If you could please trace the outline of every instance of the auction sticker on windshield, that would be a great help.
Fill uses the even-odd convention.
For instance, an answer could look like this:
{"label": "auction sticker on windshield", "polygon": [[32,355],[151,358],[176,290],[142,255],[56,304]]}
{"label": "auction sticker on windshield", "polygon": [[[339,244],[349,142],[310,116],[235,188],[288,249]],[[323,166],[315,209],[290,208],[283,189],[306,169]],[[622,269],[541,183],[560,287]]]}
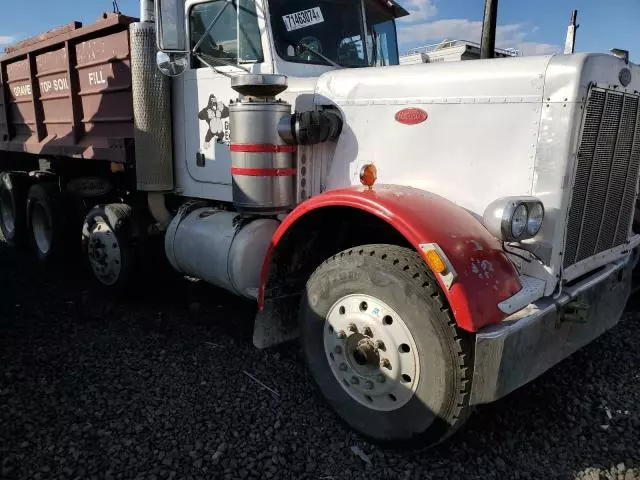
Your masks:
{"label": "auction sticker on windshield", "polygon": [[321,11],[319,7],[315,7],[313,8],[290,14],[284,15],[283,18],[287,31],[291,31],[303,28],[325,22]]}

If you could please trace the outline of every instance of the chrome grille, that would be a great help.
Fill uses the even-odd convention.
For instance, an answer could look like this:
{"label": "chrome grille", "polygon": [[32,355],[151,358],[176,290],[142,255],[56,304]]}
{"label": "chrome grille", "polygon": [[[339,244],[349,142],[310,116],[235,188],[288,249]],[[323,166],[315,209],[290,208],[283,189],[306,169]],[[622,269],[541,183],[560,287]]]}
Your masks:
{"label": "chrome grille", "polygon": [[578,151],[577,166],[568,219],[564,263],[566,267],[626,242],[633,215],[640,160],[640,125],[639,96],[591,87],[587,102]]}

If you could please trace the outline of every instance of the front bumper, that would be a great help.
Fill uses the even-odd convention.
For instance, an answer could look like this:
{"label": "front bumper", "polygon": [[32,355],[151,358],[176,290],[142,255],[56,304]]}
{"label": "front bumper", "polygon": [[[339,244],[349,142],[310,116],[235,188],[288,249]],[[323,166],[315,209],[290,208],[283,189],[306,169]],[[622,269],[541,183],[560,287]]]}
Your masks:
{"label": "front bumper", "polygon": [[565,286],[561,295],[555,300],[549,297],[536,302],[506,319],[502,324],[486,328],[476,335],[474,372],[470,404],[483,404],[497,400],[534,379],[556,364],[593,340],[618,323],[631,290],[631,273],[638,259],[637,250],[628,256],[608,265],[596,273],[570,286]]}

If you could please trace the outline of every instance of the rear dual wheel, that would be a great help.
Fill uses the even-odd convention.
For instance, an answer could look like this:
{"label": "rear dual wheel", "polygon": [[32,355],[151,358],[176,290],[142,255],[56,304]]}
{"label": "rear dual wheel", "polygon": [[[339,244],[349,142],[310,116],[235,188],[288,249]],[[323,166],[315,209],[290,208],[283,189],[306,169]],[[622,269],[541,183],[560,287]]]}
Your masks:
{"label": "rear dual wheel", "polygon": [[82,231],[83,250],[94,278],[103,286],[113,290],[123,290],[129,285],[133,274],[133,266],[132,226],[133,209],[127,204],[108,204],[95,206],[86,216]]}
{"label": "rear dual wheel", "polygon": [[4,238],[5,242],[11,246],[18,246],[23,244],[27,235],[26,212],[26,200],[29,182],[28,175],[24,172],[2,172],[0,175],[0,230]]}
{"label": "rear dual wheel", "polygon": [[26,213],[28,233],[32,248],[39,260],[48,261],[60,255],[65,250],[65,218],[60,190],[54,182],[43,182],[32,185],[28,192],[26,207]]}
{"label": "rear dual wheel", "polygon": [[70,215],[65,212],[62,195],[56,181],[35,181],[25,172],[3,172],[0,176],[0,228],[7,243],[12,246],[19,246],[28,243],[39,260],[48,261],[60,255],[69,245],[69,241],[65,234],[68,229]]}
{"label": "rear dual wheel", "polygon": [[[28,187],[32,182],[26,172],[1,172],[0,177],[0,229],[5,240],[10,246],[17,246],[27,239],[39,260],[48,261],[70,250],[77,229],[73,221],[75,211],[66,212],[61,192],[57,184],[51,181],[38,182]],[[82,231],[82,243],[87,260],[93,275],[100,284],[117,290],[128,285],[132,275],[132,229],[132,208],[125,204],[108,204],[95,206],[86,217]]]}
{"label": "rear dual wheel", "polygon": [[313,380],[334,411],[353,429],[374,440],[387,443],[428,445],[438,443],[456,431],[465,421],[469,413],[468,399],[471,370],[470,345],[458,330],[441,291],[419,255],[412,250],[389,245],[368,245],[344,251],[328,260],[317,269],[308,281],[300,310],[301,334],[304,354]]}

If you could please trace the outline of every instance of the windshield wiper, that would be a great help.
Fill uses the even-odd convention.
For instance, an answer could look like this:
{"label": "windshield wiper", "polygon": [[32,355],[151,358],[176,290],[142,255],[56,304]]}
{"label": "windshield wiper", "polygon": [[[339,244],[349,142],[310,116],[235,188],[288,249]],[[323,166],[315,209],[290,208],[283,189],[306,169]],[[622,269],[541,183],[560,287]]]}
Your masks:
{"label": "windshield wiper", "polygon": [[[230,74],[219,69],[215,66],[210,63],[206,60],[205,55],[198,52],[191,53],[202,62],[216,72],[227,77],[231,78],[235,75]],[[209,56],[210,58],[223,64],[227,66],[235,67],[249,74],[253,73],[247,68],[226,60],[222,58]]]}
{"label": "windshield wiper", "polygon": [[335,62],[329,58],[322,54],[318,52],[314,49],[300,41],[291,41],[289,38],[288,41],[296,46],[303,48],[327,62],[329,64],[335,67],[341,69],[345,67]]}

